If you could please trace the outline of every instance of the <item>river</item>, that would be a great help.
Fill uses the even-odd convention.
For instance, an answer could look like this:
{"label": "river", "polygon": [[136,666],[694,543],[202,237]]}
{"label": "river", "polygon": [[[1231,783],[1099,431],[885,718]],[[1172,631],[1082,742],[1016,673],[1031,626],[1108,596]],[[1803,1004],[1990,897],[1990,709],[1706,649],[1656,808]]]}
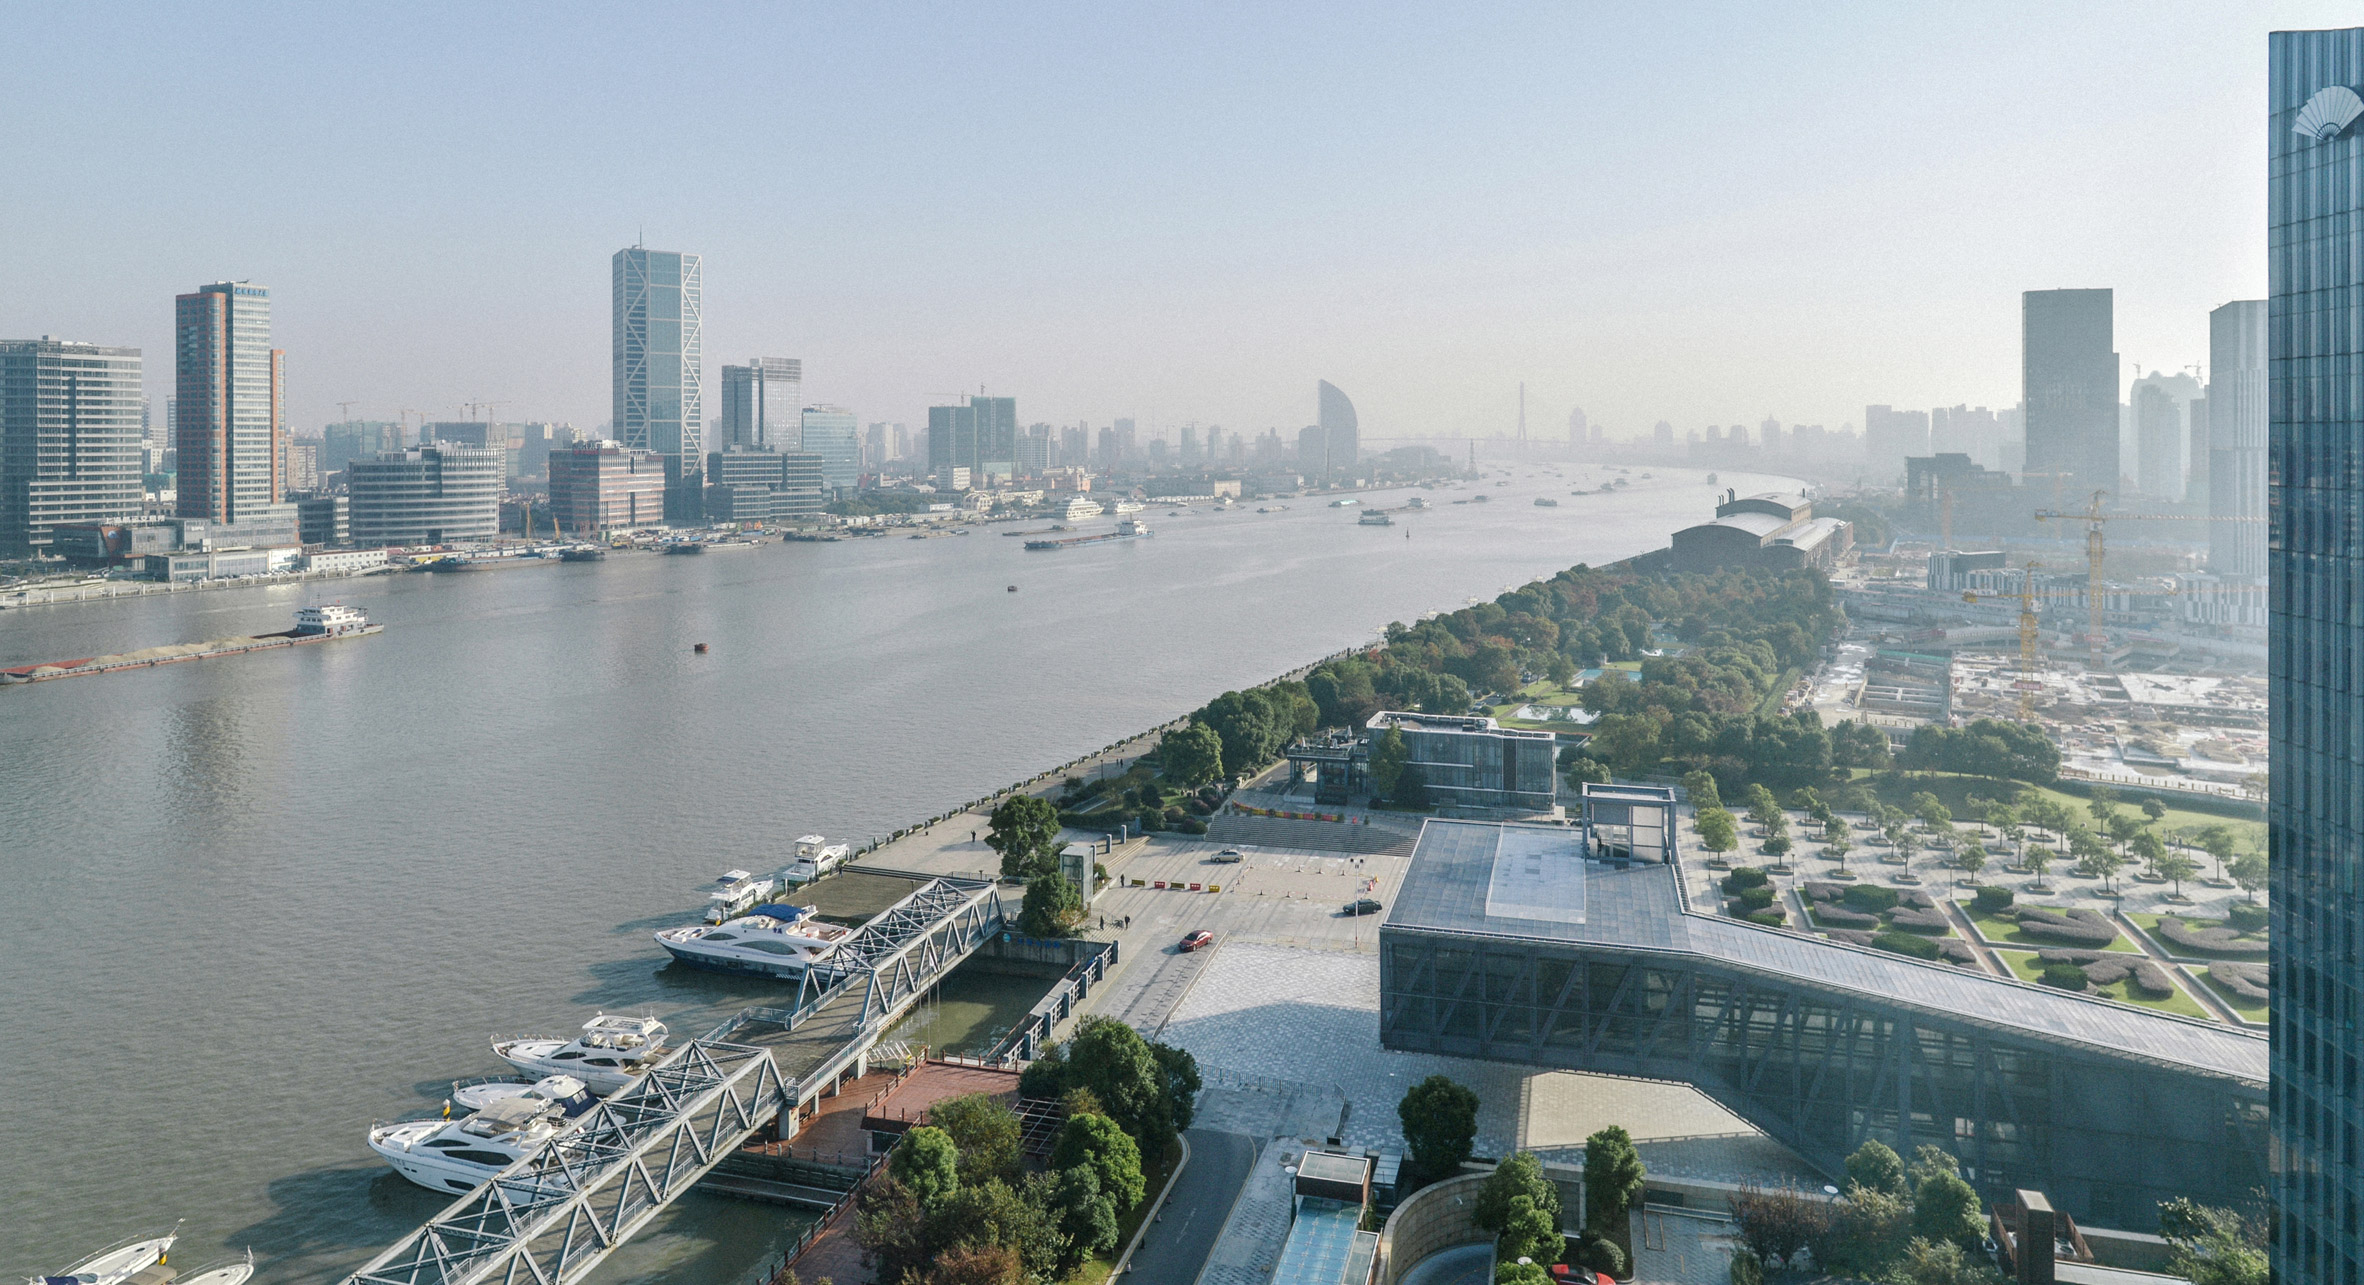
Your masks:
{"label": "river", "polygon": [[[399,575],[30,608],[0,613],[0,663],[21,664],[287,628],[296,606],[335,600],[362,607],[388,628],[369,638],[0,690],[0,985],[9,1020],[0,1058],[0,1274],[57,1271],[104,1243],[185,1219],[176,1266],[254,1249],[262,1282],[331,1281],[446,1203],[396,1177],[366,1149],[367,1126],[437,1102],[453,1077],[505,1071],[485,1047],[494,1032],[568,1031],[596,1008],[656,1012],[690,1035],[768,993],[761,985],[666,967],[647,933],[694,917],[701,884],[727,865],[770,870],[806,831],[861,843],[1188,711],[1212,696],[1373,637],[1387,622],[1462,604],[1579,562],[1599,564],[1664,545],[1671,529],[1710,517],[1717,487],[1671,469],[1616,494],[1570,495],[1598,469],[1526,467],[1512,483],[1426,492],[1433,507],[1378,529],[1310,497],[1272,514],[1146,511],[1155,538],[1040,554],[986,526],[967,536],[782,544],[692,558],[643,555],[455,575]],[[599,1281],[735,1280],[794,1234],[782,1210],[695,1196],[600,1269]]]}

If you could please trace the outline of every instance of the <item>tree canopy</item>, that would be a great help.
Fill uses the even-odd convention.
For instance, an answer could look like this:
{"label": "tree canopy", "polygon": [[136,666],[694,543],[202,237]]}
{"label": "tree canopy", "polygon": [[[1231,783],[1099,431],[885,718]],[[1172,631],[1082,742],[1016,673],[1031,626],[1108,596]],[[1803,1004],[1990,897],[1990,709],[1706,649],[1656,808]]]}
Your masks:
{"label": "tree canopy", "polygon": [[1443,1075],[1431,1075],[1411,1087],[1400,1101],[1398,1112],[1413,1168],[1421,1182],[1433,1181],[1449,1175],[1470,1156],[1475,1134],[1478,1099],[1475,1092]]}
{"label": "tree canopy", "polygon": [[1189,726],[1167,735],[1160,742],[1159,759],[1167,779],[1182,787],[1194,789],[1215,780],[1223,774],[1222,741],[1213,729],[1194,723]]}
{"label": "tree canopy", "polygon": [[1613,1124],[1591,1134],[1586,1140],[1584,1176],[1587,1225],[1595,1234],[1621,1239],[1630,1208],[1642,1195],[1647,1172],[1627,1130]]}
{"label": "tree canopy", "polygon": [[986,843],[1001,856],[1001,872],[1004,878],[1028,880],[1057,872],[1060,825],[1057,807],[1048,800],[1023,794],[1011,796],[996,807],[989,820]]}
{"label": "tree canopy", "polygon": [[1916,729],[1898,763],[1905,769],[1954,772],[2047,785],[2057,780],[2061,755],[2049,736],[2035,725],[1991,719],[1979,719],[1958,730],[1931,723]]}

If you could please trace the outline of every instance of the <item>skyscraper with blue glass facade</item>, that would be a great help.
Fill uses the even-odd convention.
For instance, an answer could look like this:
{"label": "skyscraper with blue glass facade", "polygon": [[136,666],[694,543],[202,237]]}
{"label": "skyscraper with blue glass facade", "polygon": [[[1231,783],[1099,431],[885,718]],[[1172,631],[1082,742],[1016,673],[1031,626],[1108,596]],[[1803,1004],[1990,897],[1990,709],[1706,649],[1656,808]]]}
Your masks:
{"label": "skyscraper with blue glass facade", "polygon": [[2364,112],[2364,29],[2272,33],[2269,48],[2268,568],[2271,792],[2272,1154],[2275,1271],[2282,1285],[2356,1285],[2359,1274],[2364,1157],[2360,1157],[2364,984],[2357,953],[2364,929],[2364,612],[2359,524],[2364,524],[2364,138],[2355,126]]}
{"label": "skyscraper with blue glass facade", "polygon": [[702,265],[698,255],[648,250],[638,246],[618,251],[612,259],[612,420],[614,436],[628,449],[652,451],[666,458],[668,473],[667,519],[692,521],[698,516],[702,483]]}

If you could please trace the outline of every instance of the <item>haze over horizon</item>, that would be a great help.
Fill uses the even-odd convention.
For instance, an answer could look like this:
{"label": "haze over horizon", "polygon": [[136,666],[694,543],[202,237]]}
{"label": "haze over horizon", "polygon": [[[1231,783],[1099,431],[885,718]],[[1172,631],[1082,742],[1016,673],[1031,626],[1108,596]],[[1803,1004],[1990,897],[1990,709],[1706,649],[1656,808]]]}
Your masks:
{"label": "haze over horizon", "polygon": [[1760,420],[1860,425],[1864,403],[2009,405],[2018,399],[2020,290],[2111,286],[2125,374],[2204,361],[2210,307],[2265,294],[2265,33],[2339,23],[2344,9],[2295,1],[2241,9],[2123,4],[1951,11],[1841,4],[1806,17],[1730,4],[1661,12],[1210,7],[1168,14],[1079,6],[1002,10],[411,8],[368,16],[287,6],[89,6],[14,12],[18,75],[0,86],[12,132],[1,212],[21,251],[0,304],[0,338],[64,337],[141,347],[158,414],[171,384],[172,296],[217,279],[270,285],[295,432],[354,416],[468,419],[462,401],[496,400],[501,419],[565,419],[587,430],[608,418],[609,255],[634,242],[704,255],[709,414],[721,364],[761,354],[802,358],[807,398],[918,426],[928,404],[980,386],[1018,398],[1021,420],[1215,424],[1246,434],[1312,422],[1316,378],[1353,396],[1367,437],[1511,432],[1523,379],[1531,434],[1557,437],[1573,404],[1617,435]]}

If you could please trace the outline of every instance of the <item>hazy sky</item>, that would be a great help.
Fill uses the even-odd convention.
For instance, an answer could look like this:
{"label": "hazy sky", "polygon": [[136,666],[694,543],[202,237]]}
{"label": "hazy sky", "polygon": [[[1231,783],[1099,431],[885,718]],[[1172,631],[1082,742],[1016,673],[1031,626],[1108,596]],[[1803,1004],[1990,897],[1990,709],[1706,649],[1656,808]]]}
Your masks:
{"label": "hazy sky", "polygon": [[1864,403],[2008,405],[2018,399],[2018,291],[2114,286],[2125,372],[2204,361],[2208,308],[2264,293],[2265,32],[2359,21],[2347,4],[1438,5],[634,6],[44,5],[10,4],[0,130],[0,339],[48,335],[142,346],[157,407],[170,385],[171,297],[207,281],[244,277],[272,286],[296,429],[412,408],[460,419],[464,400],[502,400],[501,418],[608,419],[609,255],[635,241],[704,255],[709,415],[719,411],[719,366],[758,354],[802,357],[808,397],[917,425],[931,401],[981,385],[1018,398],[1022,421],[1217,422],[1234,432],[1310,422],[1318,377],[1353,395],[1367,436],[1508,430],[1524,378],[1532,432],[1559,431],[1572,404],[1622,436],[1652,423],[1859,422]]}

